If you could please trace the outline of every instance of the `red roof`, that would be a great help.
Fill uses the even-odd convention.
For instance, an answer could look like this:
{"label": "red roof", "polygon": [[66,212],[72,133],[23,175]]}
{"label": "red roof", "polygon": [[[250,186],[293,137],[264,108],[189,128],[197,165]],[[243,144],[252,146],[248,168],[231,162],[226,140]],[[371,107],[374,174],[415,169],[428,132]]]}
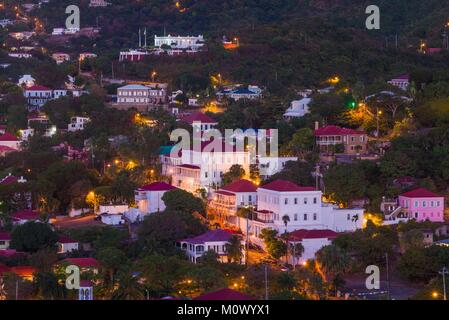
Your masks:
{"label": "red roof", "polygon": [[218,229],[216,230],[210,230],[203,234],[198,236],[181,240],[182,242],[186,242],[190,243],[199,244],[207,242],[217,242],[228,241],[232,238],[233,234],[228,231],[222,230],[223,229]]}
{"label": "red roof", "polygon": [[315,136],[320,136],[337,135],[350,135],[357,134],[357,135],[366,134],[362,131],[358,131],[353,129],[343,128],[333,125],[329,125],[315,130]]}
{"label": "red roof", "polygon": [[441,196],[436,194],[426,189],[422,188],[420,188],[401,194],[401,196],[409,198],[430,198],[443,197]]}
{"label": "red roof", "polygon": [[0,275],[1,277],[4,273],[8,273],[11,272],[11,269],[7,266],[3,264],[0,264]]}
{"label": "red roof", "polygon": [[393,80],[408,80],[410,79],[410,75],[408,74],[404,74],[397,76],[392,79]]}
{"label": "red roof", "polygon": [[93,287],[93,282],[89,280],[81,280],[80,283],[80,287]]}
{"label": "red roof", "polygon": [[0,232],[0,241],[10,241],[11,239],[11,234],[7,232]]}
{"label": "red roof", "polygon": [[271,190],[281,192],[288,192],[307,191],[315,191],[317,190],[313,187],[305,187],[299,186],[296,184],[292,182],[285,180],[276,180],[274,181],[269,183],[261,187],[263,189]]}
{"label": "red roof", "polygon": [[75,265],[79,267],[86,268],[94,267],[96,268],[100,266],[100,263],[95,258],[91,258],[90,257],[86,258],[68,258],[63,260],[63,262],[69,263]]}
{"label": "red roof", "polygon": [[194,165],[185,164],[177,166],[179,167],[189,169],[199,170],[200,168],[201,167]]}
{"label": "red roof", "polygon": [[11,267],[11,271],[19,276],[24,277],[32,277],[34,273],[38,272],[37,271],[34,267],[28,266],[14,266],[16,267]]}
{"label": "red roof", "polygon": [[12,215],[12,218],[16,220],[38,220],[40,216],[39,212],[37,212],[29,210],[24,210],[17,212]]}
{"label": "red roof", "polygon": [[11,183],[16,183],[18,180],[18,178],[14,176],[10,175],[7,176],[0,181],[0,184],[4,185],[13,184]]}
{"label": "red roof", "polygon": [[39,85],[35,85],[25,89],[25,91],[51,91],[51,89],[47,87]]}
{"label": "red roof", "polygon": [[7,249],[5,250],[0,250],[0,256],[8,257],[15,256],[17,254],[24,254],[18,252],[14,249]]}
{"label": "red roof", "polygon": [[16,149],[6,146],[0,146],[0,152],[8,152],[17,151]]}
{"label": "red roof", "polygon": [[19,141],[19,140],[16,136],[11,133],[7,132],[4,133],[4,134],[0,136],[0,141]]}
{"label": "red roof", "polygon": [[223,187],[221,189],[232,192],[236,193],[243,192],[257,192],[257,186],[250,181],[243,179],[241,179]]}
{"label": "red roof", "polygon": [[137,190],[141,191],[168,191],[176,189],[177,188],[173,186],[164,182],[157,182],[147,185],[143,186]]}
{"label": "red roof", "polygon": [[302,229],[300,230],[296,230],[288,234],[288,238],[291,240],[301,241],[304,239],[319,239],[323,238],[332,239],[336,238],[339,234],[331,230],[325,229],[327,230],[306,230]]}
{"label": "red roof", "polygon": [[193,124],[195,122],[199,122],[207,124],[215,124],[218,122],[201,112],[198,112],[187,115],[180,120],[189,124]]}
{"label": "red roof", "polygon": [[58,241],[59,243],[63,244],[74,243],[78,243],[78,241],[73,240],[65,236],[59,236]]}
{"label": "red roof", "polygon": [[222,190],[219,190],[214,193],[226,196],[235,196],[235,193],[230,192]]}
{"label": "red roof", "polygon": [[241,301],[248,300],[256,300],[255,298],[249,295],[227,288],[225,288],[220,290],[213,292],[208,293],[195,298],[193,299],[196,300],[243,300]]}

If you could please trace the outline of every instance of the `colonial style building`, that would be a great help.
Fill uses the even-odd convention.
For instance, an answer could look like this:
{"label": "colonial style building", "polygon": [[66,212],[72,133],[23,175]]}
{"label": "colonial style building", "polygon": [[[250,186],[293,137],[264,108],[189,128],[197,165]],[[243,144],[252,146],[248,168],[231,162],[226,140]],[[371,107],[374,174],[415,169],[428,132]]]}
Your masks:
{"label": "colonial style building", "polygon": [[165,47],[173,49],[189,49],[193,51],[200,51],[204,47],[205,43],[204,37],[202,35],[196,36],[173,36],[169,35],[167,36],[155,36],[154,42],[154,46],[158,48],[163,48]]}
{"label": "colonial style building", "polygon": [[147,85],[135,84],[131,84],[121,87],[117,89],[117,105],[121,108],[136,108],[142,111],[148,111],[149,106],[161,105],[167,103],[167,97],[166,84],[152,83]]}
{"label": "colonial style building", "polygon": [[135,201],[138,208],[132,208],[125,213],[126,218],[133,222],[136,221],[141,221],[146,216],[152,213],[164,211],[166,207],[164,202],[162,199],[163,195],[168,191],[174,190],[177,188],[173,186],[164,182],[156,182],[141,187],[135,191]]}
{"label": "colonial style building", "polygon": [[[316,139],[316,143],[321,153],[328,153],[332,154],[337,153],[343,153],[351,155],[364,154],[367,152],[368,137],[365,132],[341,127],[332,125],[329,125],[324,127],[316,129],[314,133]],[[339,146],[341,146],[341,150],[339,150]]]}
{"label": "colonial style building", "polygon": [[[328,229],[337,232],[353,231],[363,227],[364,209],[342,209],[337,206],[327,203],[322,202],[322,192],[312,187],[305,187],[299,186],[289,181],[281,180],[277,180],[257,188],[257,203],[249,220],[242,218],[236,219],[232,217],[235,213],[226,219],[229,224],[241,229],[245,234],[247,227],[251,235],[258,237],[261,231],[266,228],[277,230],[279,233],[290,232],[301,229],[314,230],[323,230]],[[230,208],[223,212],[232,212]],[[233,221],[239,221],[235,225]],[[249,226],[245,225],[249,222]]]}
{"label": "colonial style building", "polygon": [[240,224],[239,218],[237,214],[238,209],[244,207],[255,207],[257,204],[257,186],[248,180],[242,179],[222,187],[213,193],[209,206],[210,212],[214,214],[222,221],[230,224],[231,225],[239,226]]}
{"label": "colonial style building", "polygon": [[213,129],[218,125],[218,122],[205,114],[200,112],[196,112],[185,116],[180,119],[180,121],[188,124],[192,126],[194,130],[199,130],[197,131],[203,132],[208,130]]}
{"label": "colonial style building", "polygon": [[410,75],[408,74],[402,74],[404,75],[397,76],[390,80],[388,83],[405,91],[407,90],[410,84]]}
{"label": "colonial style building", "polygon": [[90,118],[84,117],[72,117],[71,120],[70,124],[68,124],[68,131],[72,132],[76,131],[80,131],[84,130],[86,125],[90,122]]}
{"label": "colonial style building", "polygon": [[200,189],[204,189],[210,191],[217,188],[221,183],[222,177],[233,165],[238,164],[244,169],[246,173],[249,173],[250,161],[250,152],[237,150],[236,147],[222,142],[215,143],[214,141],[202,141],[198,146],[194,145],[187,149],[181,149],[181,155],[166,155],[162,161],[164,164],[164,171],[171,175],[173,185],[190,192],[195,193]]}
{"label": "colonial style building", "polygon": [[[198,263],[200,258],[208,251],[212,251],[218,254],[220,262],[229,262],[227,254],[226,246],[230,241],[233,236],[239,236],[225,230],[218,229],[216,230],[210,230],[203,234],[198,236],[186,239],[179,241],[179,246],[186,254],[191,262]],[[242,259],[241,263],[244,263],[244,254],[242,254]],[[242,249],[244,247],[242,243]]]}
{"label": "colonial style building", "polygon": [[386,220],[394,221],[403,219],[407,220],[414,219],[419,222],[428,220],[434,222],[444,222],[444,218],[445,200],[443,196],[438,195],[423,188],[418,188],[400,195],[398,199],[398,206],[392,213],[386,216]]}
{"label": "colonial style building", "polygon": [[289,120],[302,117],[309,113],[309,105],[312,100],[311,98],[304,98],[300,100],[296,100],[292,101],[290,106],[286,111],[283,116],[284,116],[284,119]]}

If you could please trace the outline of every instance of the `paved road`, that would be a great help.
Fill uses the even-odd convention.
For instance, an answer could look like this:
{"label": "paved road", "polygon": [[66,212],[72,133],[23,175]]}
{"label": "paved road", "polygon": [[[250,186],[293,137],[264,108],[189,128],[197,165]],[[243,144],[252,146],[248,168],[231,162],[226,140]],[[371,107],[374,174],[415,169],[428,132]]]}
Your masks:
{"label": "paved road", "polygon": [[[346,290],[342,290],[345,292],[357,294],[362,293],[367,295],[367,299],[379,299],[379,295],[373,295],[369,294],[378,291],[383,292],[387,291],[388,285],[386,280],[381,278],[380,285],[380,289],[371,291],[366,288],[365,283],[367,275],[362,274],[358,275],[353,275],[345,277],[346,285],[345,283]],[[391,299],[400,300],[404,300],[408,299],[413,296],[419,291],[419,287],[403,281],[397,278],[398,277],[393,277],[390,281],[390,291]],[[381,295],[386,296],[385,293]]]}

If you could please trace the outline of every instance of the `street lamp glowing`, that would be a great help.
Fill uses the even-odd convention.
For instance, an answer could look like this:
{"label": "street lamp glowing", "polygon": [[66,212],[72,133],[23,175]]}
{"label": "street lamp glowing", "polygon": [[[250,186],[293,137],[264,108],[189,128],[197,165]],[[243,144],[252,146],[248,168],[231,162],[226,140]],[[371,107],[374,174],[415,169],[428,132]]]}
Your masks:
{"label": "street lamp glowing", "polygon": [[438,298],[439,295],[438,292],[433,292],[432,295],[433,298]]}

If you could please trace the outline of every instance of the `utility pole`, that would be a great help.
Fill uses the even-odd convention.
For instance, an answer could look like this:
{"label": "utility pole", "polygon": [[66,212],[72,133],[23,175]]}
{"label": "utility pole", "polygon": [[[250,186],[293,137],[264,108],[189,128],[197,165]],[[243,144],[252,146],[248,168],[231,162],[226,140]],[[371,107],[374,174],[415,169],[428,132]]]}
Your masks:
{"label": "utility pole", "polygon": [[441,271],[439,271],[439,275],[440,273],[443,277],[443,300],[447,301],[446,287],[445,276],[448,275],[449,275],[449,271],[448,268],[444,267],[443,267]]}
{"label": "utility pole", "polygon": [[15,290],[16,288],[15,293],[15,299],[18,300],[18,291],[19,289],[18,280],[16,280],[16,286]]}
{"label": "utility pole", "polygon": [[269,301],[268,288],[268,268],[266,264],[265,265],[265,300]]}
{"label": "utility pole", "polygon": [[386,262],[386,268],[387,284],[387,299],[390,300],[391,300],[390,291],[390,286],[389,269],[389,264],[388,253],[385,254]]}

